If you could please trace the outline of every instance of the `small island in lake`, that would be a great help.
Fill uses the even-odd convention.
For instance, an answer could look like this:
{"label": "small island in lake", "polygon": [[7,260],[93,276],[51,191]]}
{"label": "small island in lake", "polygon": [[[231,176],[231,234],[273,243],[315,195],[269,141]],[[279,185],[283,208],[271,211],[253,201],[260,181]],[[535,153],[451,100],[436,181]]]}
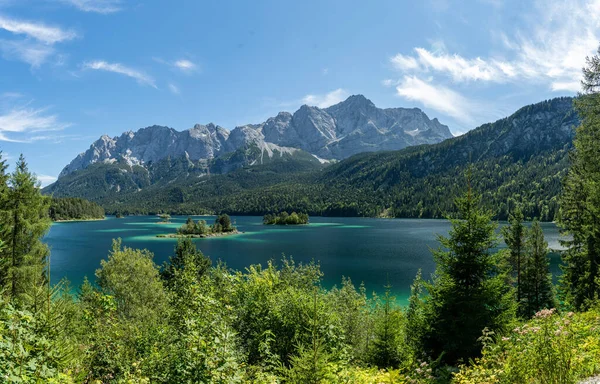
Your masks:
{"label": "small island in lake", "polygon": [[162,214],[159,214],[158,216],[161,220],[157,223],[160,224],[170,224],[171,222],[171,215],[166,213]]}
{"label": "small island in lake", "polygon": [[278,214],[268,214],[263,217],[263,225],[301,225],[309,223],[309,218],[308,214],[304,213],[299,213],[293,212],[289,214],[285,211]]}
{"label": "small island in lake", "polygon": [[218,237],[231,235],[240,233],[239,232],[236,227],[232,225],[231,218],[226,214],[222,214],[217,217],[213,225],[207,225],[206,220],[200,220],[196,222],[190,217],[189,217],[184,225],[177,229],[177,233],[173,234],[165,234],[157,235],[157,237],[164,238],[195,238]]}

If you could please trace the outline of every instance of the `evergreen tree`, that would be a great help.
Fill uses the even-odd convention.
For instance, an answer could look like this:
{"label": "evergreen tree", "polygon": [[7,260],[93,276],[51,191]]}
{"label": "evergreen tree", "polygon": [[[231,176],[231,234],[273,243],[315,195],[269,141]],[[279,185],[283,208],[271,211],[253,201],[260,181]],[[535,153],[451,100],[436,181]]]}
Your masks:
{"label": "evergreen tree", "polygon": [[543,232],[541,226],[538,221],[534,221],[533,225],[529,231],[526,245],[527,253],[527,260],[525,265],[524,274],[522,282],[523,302],[520,309],[524,317],[530,317],[540,310],[554,308],[556,304],[555,301],[551,274],[549,270],[548,245],[544,238]]}
{"label": "evergreen tree", "polygon": [[170,287],[176,274],[186,269],[193,271],[196,281],[200,281],[201,277],[207,272],[211,265],[210,259],[200,252],[190,238],[185,238],[179,240],[175,248],[175,255],[169,258],[169,262],[164,264],[161,273],[162,277],[166,281],[166,285]]}
{"label": "evergreen tree", "polygon": [[51,221],[48,215],[50,204],[50,198],[42,195],[39,188],[39,184],[35,175],[30,172],[23,156],[21,154],[14,171],[8,179],[7,201],[3,210],[1,219],[3,231],[3,236],[6,246],[2,251],[3,262],[8,265],[8,274],[4,284],[10,294],[12,300],[16,300],[22,304],[31,305],[34,312],[39,308],[44,293],[42,288],[48,284],[47,267],[49,252],[47,245],[41,240],[50,227]]}
{"label": "evergreen tree", "polygon": [[509,225],[503,229],[502,233],[506,244],[507,244],[510,250],[510,266],[516,278],[516,294],[517,304],[521,307],[522,295],[521,279],[524,263],[524,255],[526,236],[526,229],[523,223],[524,218],[520,207],[516,205],[509,217]]}
{"label": "evergreen tree", "polygon": [[382,305],[378,310],[379,314],[376,325],[375,334],[375,338],[371,347],[371,362],[381,368],[397,368],[401,362],[402,358],[402,351],[401,342],[405,340],[402,332],[404,328],[402,312],[392,306],[395,299],[391,294],[391,286],[389,283],[385,286],[386,290]]}
{"label": "evergreen tree", "polygon": [[438,236],[441,247],[433,253],[437,266],[433,281],[426,285],[429,296],[426,300],[426,321],[428,328],[424,333],[422,344],[423,351],[432,358],[436,359],[441,356],[443,361],[449,364],[454,364],[478,356],[482,347],[477,342],[484,328],[496,331],[501,330],[514,317],[514,304],[512,289],[504,284],[504,277],[498,267],[498,255],[491,252],[497,244],[497,238],[495,234],[496,224],[491,221],[491,213],[483,210],[479,207],[480,199],[472,193],[469,186],[468,193],[455,200],[460,217],[451,219],[452,228],[448,237]]}
{"label": "evergreen tree", "polygon": [[570,157],[571,166],[564,181],[560,202],[561,210],[559,222],[564,232],[572,239],[562,242],[569,248],[563,254],[564,267],[560,283],[561,297],[566,304],[576,309],[584,309],[589,308],[593,300],[599,297],[600,289],[599,271],[600,253],[600,96],[598,92],[600,85],[600,54],[587,59],[587,67],[583,69],[584,78],[582,82],[584,92],[574,103],[582,123],[576,130],[573,150]]}
{"label": "evergreen tree", "polygon": [[418,351],[420,347],[420,344],[427,329],[427,320],[425,312],[426,308],[425,303],[423,299],[426,282],[423,280],[421,270],[419,270],[411,287],[411,295],[410,293],[408,308],[406,314],[406,326],[405,337],[407,346],[414,352]]}

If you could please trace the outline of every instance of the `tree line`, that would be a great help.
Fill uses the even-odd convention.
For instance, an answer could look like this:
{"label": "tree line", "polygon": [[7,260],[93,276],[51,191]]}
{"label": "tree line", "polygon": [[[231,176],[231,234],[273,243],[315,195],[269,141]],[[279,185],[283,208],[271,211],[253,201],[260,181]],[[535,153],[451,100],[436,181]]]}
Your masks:
{"label": "tree line", "polygon": [[81,198],[75,198],[69,197],[67,198],[52,198],[49,210],[49,216],[54,221],[77,220],[82,220],[101,219],[105,217],[104,209],[98,204]]}

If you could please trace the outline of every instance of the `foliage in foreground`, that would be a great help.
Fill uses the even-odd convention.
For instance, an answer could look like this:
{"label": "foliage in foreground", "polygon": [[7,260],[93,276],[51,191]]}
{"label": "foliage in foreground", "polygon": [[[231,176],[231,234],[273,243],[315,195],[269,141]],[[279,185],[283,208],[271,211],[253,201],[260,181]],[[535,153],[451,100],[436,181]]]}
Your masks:
{"label": "foliage in foreground", "polygon": [[596,375],[600,370],[600,312],[596,309],[583,313],[558,313],[553,309],[539,311],[531,321],[519,325],[505,335],[486,332],[481,339],[483,346],[483,357],[474,361],[471,366],[464,365],[453,381],[460,384],[493,383],[574,383],[581,379]]}

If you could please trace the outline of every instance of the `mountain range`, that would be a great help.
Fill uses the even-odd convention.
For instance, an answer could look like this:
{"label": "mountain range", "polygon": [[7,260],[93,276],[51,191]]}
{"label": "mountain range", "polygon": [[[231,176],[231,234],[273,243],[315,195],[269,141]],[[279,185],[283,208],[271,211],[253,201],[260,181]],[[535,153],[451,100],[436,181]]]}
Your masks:
{"label": "mountain range", "polygon": [[259,149],[258,157],[249,161],[260,164],[266,157],[271,158],[275,154],[292,156],[300,150],[310,153],[321,162],[344,159],[357,153],[384,150],[398,150],[412,145],[436,143],[451,137],[450,130],[436,119],[431,120],[419,109],[394,108],[380,109],[362,95],[354,95],[344,101],[325,109],[304,105],[294,113],[282,112],[260,124],[250,124],[236,127],[230,131],[216,124],[198,125],[181,132],[169,127],[153,126],[141,129],[136,132],[128,131],[117,137],[103,136],[93,143],[88,150],[80,154],[63,169],[59,178],[98,163],[125,163],[129,165],[147,166],[168,157],[188,159],[193,162],[201,161],[206,165],[212,160],[247,147],[253,146]]}
{"label": "mountain range", "polygon": [[[498,218],[505,218],[514,204],[521,203],[527,216],[551,221],[557,212],[557,196],[568,165],[568,155],[578,118],[572,107],[573,98],[558,98],[523,107],[510,116],[481,126],[461,136],[441,141],[448,129],[437,121],[422,117],[423,126],[417,125],[415,116],[424,116],[422,112],[415,110],[380,110],[371,108],[372,103],[360,96],[353,96],[344,102],[324,110],[330,116],[335,116],[336,135],[344,136],[344,127],[355,127],[352,132],[362,131],[358,127],[372,126],[393,116],[414,116],[403,122],[402,134],[374,136],[388,143],[401,141],[397,138],[406,136],[439,142],[411,146],[398,150],[360,153],[330,164],[323,164],[323,153],[314,150],[320,148],[331,153],[344,140],[322,145],[303,137],[303,148],[290,147],[288,142],[275,140],[271,129],[272,119],[261,125],[240,127],[239,131],[250,130],[260,133],[261,140],[245,142],[235,150],[206,160],[193,161],[189,154],[168,156],[154,162],[138,155],[117,159],[113,151],[108,161],[98,160],[89,163],[86,168],[64,172],[57,182],[44,190],[57,196],[74,196],[87,198],[102,204],[108,212],[151,213],[162,211],[177,213],[227,212],[234,214],[260,214],[285,210],[297,210],[316,215],[384,216],[399,217],[442,217],[453,210],[452,200],[466,188],[465,171],[471,169],[473,188],[482,194],[484,204],[494,210]],[[363,119],[365,110],[375,110],[370,121]],[[265,156],[265,146],[271,146],[274,156]],[[281,134],[274,135],[281,138],[290,125],[282,124]],[[234,134],[234,129],[221,145],[225,146]],[[389,127],[389,132],[400,129]]]}

